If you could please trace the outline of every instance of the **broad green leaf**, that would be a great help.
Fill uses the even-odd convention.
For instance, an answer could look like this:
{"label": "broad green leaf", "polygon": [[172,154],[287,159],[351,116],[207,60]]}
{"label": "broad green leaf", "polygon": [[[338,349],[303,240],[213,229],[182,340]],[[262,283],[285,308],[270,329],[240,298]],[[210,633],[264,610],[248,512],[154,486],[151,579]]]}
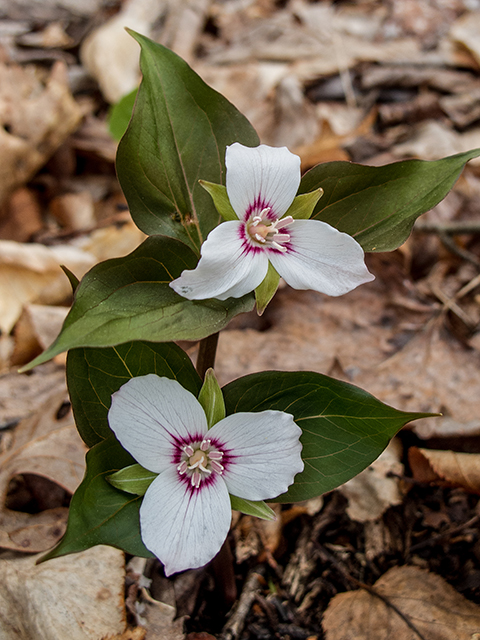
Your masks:
{"label": "broad green leaf", "polygon": [[69,349],[80,347],[97,347],[110,346],[134,340],[145,340],[157,342],[201,339],[222,329],[236,314],[253,309],[254,300],[253,293],[238,299],[230,298],[223,302],[215,299],[191,301],[175,293],[168,284],[185,269],[194,269],[197,263],[197,256],[187,246],[177,240],[163,236],[153,236],[145,240],[143,244],[128,256],[108,260],[95,266],[85,275],[76,292],[73,305],[55,342],[44,352],[22,370],[27,370]]}
{"label": "broad green leaf", "polygon": [[439,203],[447,194],[454,184],[467,161],[480,155],[480,148],[435,161],[407,160],[380,167],[368,166],[346,162],[333,162],[317,165],[304,175],[298,192],[307,193],[322,186],[324,194],[315,208],[313,216],[354,237],[366,251],[392,251],[406,240],[416,219]]}
{"label": "broad green leaf", "polygon": [[125,492],[139,496],[143,496],[152,482],[159,474],[150,471],[138,464],[133,464],[118,471],[109,476],[106,476],[106,480],[115,488]]}
{"label": "broad green leaf", "polygon": [[230,202],[225,186],[223,185],[213,183],[202,180],[199,180],[200,184],[210,195],[219,214],[227,221],[238,221],[239,219]]}
{"label": "broad green leaf", "polygon": [[79,284],[79,281],[75,274],[64,265],[60,265],[60,267],[67,277],[69,281],[72,288],[72,293],[74,294]]}
{"label": "broad green leaf", "polygon": [[135,223],[147,234],[161,234],[181,239],[198,253],[202,242],[220,220],[211,198],[199,184],[200,179],[216,183],[225,183],[225,147],[237,141],[248,146],[259,145],[258,136],[246,118],[223,96],[211,88],[179,57],[168,49],[134,32],[129,32],[141,45],[140,65],[143,75],[132,119],[126,133],[120,142],[117,155],[117,173]]}
{"label": "broad green leaf", "polygon": [[139,341],[122,344],[115,347],[95,348],[79,348],[70,350],[67,359],[67,382],[77,429],[87,445],[91,446],[111,436],[107,418],[112,394],[132,378],[153,373],[159,376],[177,380],[185,388],[196,396],[201,388],[201,380],[187,355],[177,345],[170,343],[152,343]]}
{"label": "broad green leaf", "polygon": [[222,392],[215,375],[213,369],[208,369],[205,375],[205,379],[199,394],[198,395],[198,400],[205,412],[207,420],[208,428],[210,428],[215,424],[225,418],[225,406]]}
{"label": "broad green leaf", "polygon": [[314,191],[297,195],[283,217],[290,216],[296,219],[309,219],[311,216],[316,206],[323,194],[323,188],[319,188]]}
{"label": "broad green leaf", "polygon": [[232,509],[239,511],[242,513],[267,520],[275,520],[276,518],[275,512],[263,501],[253,501],[240,498],[234,496],[230,496],[231,504]]}
{"label": "broad green leaf", "polygon": [[255,294],[257,310],[258,315],[262,315],[266,308],[278,289],[280,279],[279,275],[271,263],[269,261],[267,274],[265,278],[259,286],[255,290]]}
{"label": "broad green leaf", "polygon": [[135,89],[123,97],[111,108],[108,121],[109,132],[116,141],[119,141],[125,133],[128,127],[132,114],[138,90],[139,89]]}
{"label": "broad green leaf", "polygon": [[238,412],[258,412],[266,410],[279,410],[292,414],[303,432],[301,440],[303,446],[302,455],[305,465],[304,471],[296,477],[295,482],[287,492],[274,501],[291,502],[306,500],[332,490],[352,478],[373,462],[385,448],[389,441],[402,426],[408,422],[431,414],[402,412],[384,404],[366,392],[352,385],[312,372],[282,372],[270,371],[250,375],[237,379],[223,388],[227,414]]}
{"label": "broad green leaf", "polygon": [[130,554],[142,557],[153,557],[141,541],[139,519],[140,497],[127,494],[114,488],[105,478],[118,470],[135,462],[131,456],[124,450],[114,436],[98,444],[87,453],[85,477],[72,498],[66,532],[59,544],[41,559],[45,560],[84,550],[99,544],[107,544],[121,549]]}

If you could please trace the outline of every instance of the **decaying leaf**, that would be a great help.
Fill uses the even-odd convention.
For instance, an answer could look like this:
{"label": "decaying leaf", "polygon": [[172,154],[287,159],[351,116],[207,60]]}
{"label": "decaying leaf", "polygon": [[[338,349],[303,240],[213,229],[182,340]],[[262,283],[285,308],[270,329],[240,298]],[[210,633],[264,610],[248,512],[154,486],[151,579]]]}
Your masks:
{"label": "decaying leaf", "polygon": [[68,308],[60,306],[37,305],[33,304],[25,306],[22,314],[15,327],[15,344],[13,352],[10,359],[10,363],[15,366],[19,366],[27,363],[48,347],[52,343],[59,333],[63,322],[68,312]]}
{"label": "decaying leaf", "polygon": [[378,519],[391,506],[401,504],[403,497],[399,485],[398,475],[403,475],[404,468],[400,460],[402,452],[401,443],[397,440],[392,440],[386,449],[375,462],[361,473],[343,485],[339,489],[347,498],[349,502],[346,510],[350,518],[358,522],[366,522]]}
{"label": "decaying leaf", "polygon": [[33,552],[43,551],[54,545],[64,533],[68,508],[60,507],[48,509],[37,514],[33,514],[12,510],[5,507],[8,490],[12,479],[23,474],[31,474],[49,479],[72,494],[83,478],[85,447],[78,434],[70,410],[62,418],[58,412],[66,398],[66,389],[56,389],[36,414],[18,424],[12,432],[4,434],[1,442],[0,461],[0,546],[8,549]]}
{"label": "decaying leaf", "polygon": [[56,62],[49,76],[45,77],[45,72],[32,66],[23,68],[16,65],[0,64],[0,133],[0,155],[2,159],[0,166],[0,202],[17,187],[26,183],[45,163],[53,153],[77,127],[82,117],[81,109],[74,100],[68,86],[67,71],[64,63]]}
{"label": "decaying leaf", "polygon": [[364,589],[338,594],[331,600],[323,619],[323,625],[327,640],[413,640],[472,640],[480,631],[480,607],[467,600],[439,576],[411,566],[393,567],[377,581],[373,588],[380,597]]}
{"label": "decaying leaf", "polygon": [[446,450],[430,450],[411,447],[409,451],[409,461],[414,478],[420,482],[430,482],[446,486],[461,487],[467,491],[473,493],[480,494],[480,454],[462,453]]}
{"label": "decaying leaf", "polygon": [[4,640],[100,640],[122,633],[126,628],[124,600],[124,554],[119,550],[103,546],[97,546],[81,553],[54,559],[36,566],[37,556],[12,560],[0,559],[0,636]]}
{"label": "decaying leaf", "polygon": [[24,244],[11,241],[0,241],[0,330],[8,334],[21,314],[23,306],[28,303],[57,304],[65,301],[71,293],[70,283],[60,268],[61,264],[67,266],[77,277],[81,277],[96,261],[94,256],[73,246],[63,245],[48,247],[38,244]]}

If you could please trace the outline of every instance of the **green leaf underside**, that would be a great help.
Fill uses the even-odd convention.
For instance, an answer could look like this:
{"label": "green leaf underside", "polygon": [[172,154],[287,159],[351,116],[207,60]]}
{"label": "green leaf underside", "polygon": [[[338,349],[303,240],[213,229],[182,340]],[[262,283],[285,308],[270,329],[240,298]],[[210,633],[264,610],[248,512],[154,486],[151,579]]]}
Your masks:
{"label": "green leaf underside", "polygon": [[392,251],[406,240],[416,219],[441,201],[453,186],[467,161],[480,155],[480,149],[476,149],[435,161],[407,160],[380,167],[367,166],[341,161],[317,165],[303,176],[299,193],[307,193],[319,187],[324,188],[324,195],[316,206],[312,217],[324,221],[355,238],[366,251]]}
{"label": "green leaf underside", "polygon": [[312,372],[282,372],[270,371],[246,376],[236,380],[223,387],[223,391],[228,415],[235,412],[251,411],[278,410],[292,414],[303,432],[301,439],[303,447],[302,454],[305,464],[304,472],[296,476],[295,482],[284,495],[277,498],[275,502],[294,502],[308,499],[332,490],[352,478],[373,462],[381,453],[398,430],[408,422],[431,414],[401,412],[382,403],[366,392],[352,385]]}
{"label": "green leaf underside", "polygon": [[70,350],[67,359],[67,383],[77,428],[82,438],[89,447],[111,436],[107,418],[112,394],[133,377],[154,373],[160,376],[176,380],[186,389],[197,396],[201,387],[201,380],[189,358],[181,348],[172,343],[152,343],[140,341],[122,344],[115,347],[95,348],[79,348]]}
{"label": "green leaf underside", "polygon": [[42,557],[43,560],[81,551],[99,544],[107,544],[121,549],[130,554],[142,557],[154,557],[145,547],[140,536],[139,513],[141,499],[116,489],[105,479],[121,468],[130,465],[136,461],[123,449],[114,436],[98,444],[87,453],[87,464],[85,477],[72,498],[70,506],[68,523],[65,535],[55,548]]}
{"label": "green leaf underside", "polygon": [[205,375],[205,379],[199,394],[198,395],[198,400],[205,412],[207,423],[209,429],[214,425],[225,418],[225,406],[222,392],[214,373],[213,369],[208,369]]}
{"label": "green leaf underside", "polygon": [[191,301],[176,294],[168,284],[186,269],[194,269],[198,258],[187,246],[177,240],[163,236],[154,236],[146,239],[134,252],[124,257],[108,260],[95,266],[85,275],[76,292],[73,305],[55,342],[44,352],[22,370],[27,370],[69,349],[80,347],[97,347],[110,346],[134,340],[145,340],[157,342],[201,339],[224,328],[236,314],[252,310],[255,298],[252,293],[238,299],[230,298],[226,301],[212,300]]}
{"label": "green leaf underside", "polygon": [[111,108],[108,121],[109,132],[116,141],[119,141],[125,133],[128,127],[131,117],[138,91],[138,89],[135,89],[123,97]]}
{"label": "green leaf underside", "polygon": [[113,486],[119,490],[139,496],[143,496],[152,482],[159,474],[150,471],[138,464],[134,464],[119,470],[111,475],[106,477],[107,481]]}
{"label": "green leaf underside", "polygon": [[267,520],[275,520],[276,518],[275,512],[263,501],[252,501],[240,498],[230,495],[231,505],[232,509],[239,511],[242,513]]}
{"label": "green leaf underside", "polygon": [[129,32],[141,45],[141,68],[143,75],[132,119],[125,135],[120,142],[117,155],[117,173],[135,223],[147,234],[162,234],[181,239],[198,253],[201,243],[220,220],[211,198],[199,184],[199,178],[216,183],[224,183],[226,146],[236,141],[249,146],[257,146],[259,142],[257,134],[246,118],[223,96],[211,88],[179,57],[168,49],[134,32]]}

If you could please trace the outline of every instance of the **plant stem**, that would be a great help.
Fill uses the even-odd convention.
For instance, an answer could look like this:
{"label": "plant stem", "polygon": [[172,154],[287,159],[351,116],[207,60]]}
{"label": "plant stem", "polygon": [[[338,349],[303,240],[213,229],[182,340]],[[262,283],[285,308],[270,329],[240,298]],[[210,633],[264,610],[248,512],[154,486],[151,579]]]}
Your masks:
{"label": "plant stem", "polygon": [[217,332],[203,339],[199,343],[199,349],[196,364],[196,370],[203,381],[206,372],[209,368],[213,368],[215,363],[215,359],[218,341],[219,333]]}

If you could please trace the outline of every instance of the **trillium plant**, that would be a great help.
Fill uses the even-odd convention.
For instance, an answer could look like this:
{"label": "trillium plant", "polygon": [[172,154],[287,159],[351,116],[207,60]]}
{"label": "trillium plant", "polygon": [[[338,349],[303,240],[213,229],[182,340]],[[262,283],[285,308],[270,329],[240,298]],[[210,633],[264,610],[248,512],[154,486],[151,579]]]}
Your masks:
{"label": "trillium plant", "polygon": [[[261,143],[251,124],[230,102],[203,82],[183,60],[164,47],[132,31],[141,47],[142,79],[132,112],[132,95],[114,108],[111,129],[119,136],[116,170],[134,222],[148,237],[129,255],[99,263],[79,281],[67,271],[74,293],[73,305],[55,342],[28,366],[32,367],[67,350],[67,382],[78,432],[88,447],[85,477],[72,498],[66,534],[44,559],[80,551],[98,544],[110,544],[132,555],[159,558],[167,575],[203,566],[228,549],[232,509],[268,520],[276,516],[267,502],[290,503],[314,498],[339,486],[373,463],[403,424],[431,414],[402,412],[379,401],[366,391],[316,372],[263,371],[240,377],[220,387],[214,372],[217,337],[235,315],[247,312],[263,313],[277,290],[281,277],[289,287],[340,297],[374,278],[365,265],[365,252],[394,250],[406,240],[416,219],[446,196],[468,160],[480,155],[479,149],[431,162],[410,160],[375,168],[342,161],[320,164],[301,176],[300,158],[285,147],[273,148]],[[199,341],[195,365],[177,342]]]}

